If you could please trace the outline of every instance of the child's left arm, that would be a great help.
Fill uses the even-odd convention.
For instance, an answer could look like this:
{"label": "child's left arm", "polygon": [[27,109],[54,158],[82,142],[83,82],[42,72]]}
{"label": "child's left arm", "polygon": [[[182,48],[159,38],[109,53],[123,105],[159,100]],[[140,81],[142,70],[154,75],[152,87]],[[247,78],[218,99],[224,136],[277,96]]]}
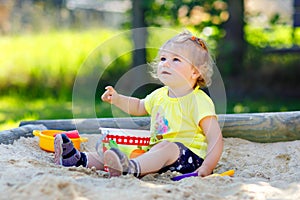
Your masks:
{"label": "child's left arm", "polygon": [[207,150],[207,154],[205,159],[201,166],[196,170],[198,172],[198,176],[202,176],[203,177],[211,174],[213,170],[216,166],[221,156],[223,148],[223,139],[220,127],[217,120],[215,116],[208,116],[201,120],[199,124],[203,131],[206,136],[208,144]]}

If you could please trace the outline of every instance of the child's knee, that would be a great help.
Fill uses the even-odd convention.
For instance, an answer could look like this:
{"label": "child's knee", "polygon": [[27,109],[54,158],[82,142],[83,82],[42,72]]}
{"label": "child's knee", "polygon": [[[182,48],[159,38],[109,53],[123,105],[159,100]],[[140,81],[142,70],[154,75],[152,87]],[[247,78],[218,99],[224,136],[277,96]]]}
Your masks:
{"label": "child's knee", "polygon": [[164,141],[160,142],[156,144],[150,149],[151,151],[156,150],[162,149],[171,144],[171,142],[167,141]]}
{"label": "child's knee", "polygon": [[179,149],[177,144],[173,142],[167,141],[163,141],[157,144],[153,147],[152,146],[151,150],[159,151],[160,150],[166,152],[174,152],[174,153],[178,151],[179,153]]}

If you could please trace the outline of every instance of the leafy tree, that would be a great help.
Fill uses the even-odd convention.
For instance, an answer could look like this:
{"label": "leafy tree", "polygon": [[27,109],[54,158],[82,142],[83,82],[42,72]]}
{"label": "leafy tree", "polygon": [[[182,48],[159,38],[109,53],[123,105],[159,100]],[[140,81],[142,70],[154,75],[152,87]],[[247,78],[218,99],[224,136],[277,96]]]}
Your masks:
{"label": "leafy tree", "polygon": [[[139,15],[139,17],[144,17],[144,19],[137,22],[135,18],[133,21],[133,27],[160,26],[175,26],[173,25],[193,26],[201,32],[203,30],[207,27],[210,27],[210,30],[216,30],[214,34],[209,33],[205,33],[209,38],[218,42],[218,64],[224,67],[221,71],[228,75],[230,74],[237,75],[242,71],[242,67],[245,45],[243,28],[244,24],[243,18],[244,12],[244,1],[224,0],[148,0],[140,2],[140,11],[144,12],[144,15]],[[132,0],[133,4],[133,16],[138,11],[134,4],[137,0]],[[235,55],[234,59],[232,59],[232,55]]]}

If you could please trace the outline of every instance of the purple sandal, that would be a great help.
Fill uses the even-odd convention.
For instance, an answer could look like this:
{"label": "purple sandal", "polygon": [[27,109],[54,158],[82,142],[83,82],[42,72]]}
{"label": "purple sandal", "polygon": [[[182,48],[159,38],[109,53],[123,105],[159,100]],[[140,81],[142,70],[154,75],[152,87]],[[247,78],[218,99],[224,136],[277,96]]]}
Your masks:
{"label": "purple sandal", "polygon": [[127,156],[117,148],[110,148],[112,149],[106,151],[104,154],[104,160],[105,166],[107,166],[109,170],[110,176],[119,176],[128,174],[132,174],[137,177],[140,175],[140,167],[138,163],[134,160],[129,160]]}
{"label": "purple sandal", "polygon": [[[64,134],[58,134],[55,136],[54,143],[55,154],[54,157],[54,162],[56,165],[60,165],[68,167],[73,166],[79,166],[78,164],[80,163],[81,165],[81,158],[83,153],[79,152],[78,150],[74,148],[72,141]],[[83,160],[86,160],[86,156],[85,159]]]}

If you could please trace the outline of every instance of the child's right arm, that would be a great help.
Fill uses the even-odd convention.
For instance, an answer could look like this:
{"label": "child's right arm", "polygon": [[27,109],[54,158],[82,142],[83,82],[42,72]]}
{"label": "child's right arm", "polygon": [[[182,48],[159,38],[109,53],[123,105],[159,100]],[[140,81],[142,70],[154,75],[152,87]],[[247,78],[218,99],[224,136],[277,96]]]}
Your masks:
{"label": "child's right arm", "polygon": [[144,100],[139,99],[134,97],[130,97],[118,94],[115,89],[111,86],[108,86],[105,88],[106,90],[101,97],[101,99],[105,102],[107,102],[116,106],[125,112],[132,115],[139,116],[148,114],[146,110],[145,111]]}

